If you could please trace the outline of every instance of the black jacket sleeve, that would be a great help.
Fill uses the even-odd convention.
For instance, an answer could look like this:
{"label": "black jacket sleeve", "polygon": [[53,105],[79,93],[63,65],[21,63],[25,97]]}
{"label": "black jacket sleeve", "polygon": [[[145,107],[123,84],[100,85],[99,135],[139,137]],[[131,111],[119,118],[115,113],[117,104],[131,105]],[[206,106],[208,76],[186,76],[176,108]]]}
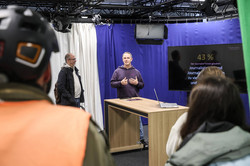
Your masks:
{"label": "black jacket sleeve", "polygon": [[59,73],[57,82],[58,84],[58,92],[60,93],[61,97],[61,102],[60,104],[64,105],[68,105],[75,106],[76,104],[74,98],[74,88],[73,90],[74,83],[72,79],[73,79],[73,75],[72,78],[69,78],[70,74],[71,71],[71,73],[73,72],[66,68],[62,68],[60,72]]}

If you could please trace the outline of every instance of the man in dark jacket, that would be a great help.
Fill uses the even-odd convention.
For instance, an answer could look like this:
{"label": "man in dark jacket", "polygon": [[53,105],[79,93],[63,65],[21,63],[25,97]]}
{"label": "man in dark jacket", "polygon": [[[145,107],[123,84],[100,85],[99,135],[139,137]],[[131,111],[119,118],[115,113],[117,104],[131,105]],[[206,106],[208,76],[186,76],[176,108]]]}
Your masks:
{"label": "man in dark jacket", "polygon": [[63,105],[79,107],[81,102],[84,102],[84,97],[83,93],[84,91],[82,85],[81,78],[79,74],[79,70],[75,67],[76,60],[75,56],[71,53],[69,53],[65,55],[65,62],[66,62],[62,68],[59,74],[57,83],[58,85],[58,91],[61,97],[60,103],[58,104]]}

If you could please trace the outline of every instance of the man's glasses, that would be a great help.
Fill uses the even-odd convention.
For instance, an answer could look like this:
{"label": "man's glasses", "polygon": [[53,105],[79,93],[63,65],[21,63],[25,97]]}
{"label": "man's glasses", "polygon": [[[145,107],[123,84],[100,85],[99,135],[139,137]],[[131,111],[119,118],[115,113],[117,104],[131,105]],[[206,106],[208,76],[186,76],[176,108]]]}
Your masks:
{"label": "man's glasses", "polygon": [[69,60],[76,60],[76,58],[70,59],[69,57]]}

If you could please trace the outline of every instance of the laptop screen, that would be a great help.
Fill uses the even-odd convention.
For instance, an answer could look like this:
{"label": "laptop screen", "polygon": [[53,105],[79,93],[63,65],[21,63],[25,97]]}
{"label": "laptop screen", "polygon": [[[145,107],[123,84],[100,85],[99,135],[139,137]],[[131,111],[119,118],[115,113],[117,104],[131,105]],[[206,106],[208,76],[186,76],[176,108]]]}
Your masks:
{"label": "laptop screen", "polygon": [[159,102],[158,96],[156,91],[154,87],[154,91],[157,101]]}

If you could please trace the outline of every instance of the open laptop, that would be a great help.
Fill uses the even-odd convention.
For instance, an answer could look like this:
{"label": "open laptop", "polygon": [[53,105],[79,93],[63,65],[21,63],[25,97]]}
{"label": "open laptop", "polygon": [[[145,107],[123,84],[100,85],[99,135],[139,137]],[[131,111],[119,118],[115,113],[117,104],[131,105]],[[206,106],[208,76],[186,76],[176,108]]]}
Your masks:
{"label": "open laptop", "polygon": [[163,108],[177,108],[178,107],[177,103],[172,103],[160,102],[158,98],[157,92],[156,91],[154,87],[154,92],[158,102],[159,102],[160,107]]}

